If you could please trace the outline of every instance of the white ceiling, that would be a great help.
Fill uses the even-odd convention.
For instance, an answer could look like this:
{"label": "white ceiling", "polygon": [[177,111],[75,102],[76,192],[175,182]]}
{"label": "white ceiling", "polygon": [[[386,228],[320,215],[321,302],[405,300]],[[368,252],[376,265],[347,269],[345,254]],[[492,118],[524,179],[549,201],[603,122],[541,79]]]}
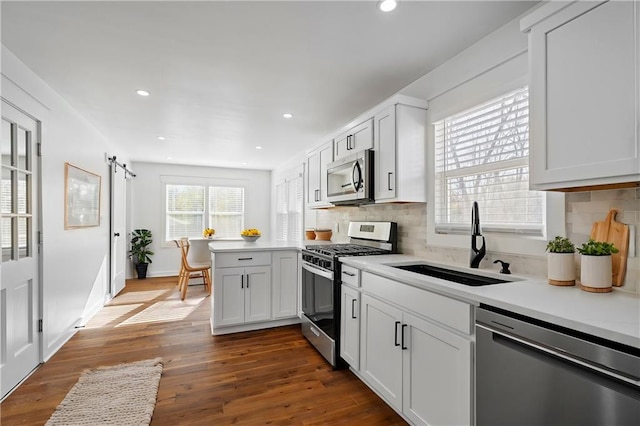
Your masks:
{"label": "white ceiling", "polygon": [[[1,1],[1,42],[110,139],[125,151],[130,160],[246,168],[273,169],[296,153],[311,147],[361,113],[395,93],[489,33],[533,6],[534,2],[512,1],[402,1],[393,13],[378,12],[375,1],[235,1],[107,2],[85,1],[59,2]],[[135,94],[137,88],[152,92],[146,99]],[[293,119],[281,118],[286,111],[295,114]]]}

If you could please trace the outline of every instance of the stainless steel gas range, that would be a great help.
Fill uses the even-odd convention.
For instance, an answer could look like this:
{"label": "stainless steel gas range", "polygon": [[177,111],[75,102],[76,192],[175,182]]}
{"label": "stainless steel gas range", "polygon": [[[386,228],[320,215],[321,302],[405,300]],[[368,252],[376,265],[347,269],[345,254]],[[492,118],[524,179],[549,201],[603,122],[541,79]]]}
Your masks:
{"label": "stainless steel gas range", "polygon": [[305,336],[327,360],[335,368],[342,367],[345,363],[339,358],[340,308],[340,279],[341,273],[340,258],[349,256],[381,255],[397,252],[397,224],[393,222],[350,222],[348,232],[350,242],[345,244],[311,245],[302,250],[302,331]]}

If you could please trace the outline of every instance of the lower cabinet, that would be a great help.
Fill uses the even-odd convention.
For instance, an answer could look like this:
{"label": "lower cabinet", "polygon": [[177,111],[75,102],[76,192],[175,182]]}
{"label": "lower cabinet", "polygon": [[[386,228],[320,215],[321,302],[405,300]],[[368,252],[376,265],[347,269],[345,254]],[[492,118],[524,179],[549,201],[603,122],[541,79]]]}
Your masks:
{"label": "lower cabinet", "polygon": [[360,358],[360,292],[343,284],[341,287],[341,327],[340,340],[340,355],[354,370],[359,370]]}
{"label": "lower cabinet", "polygon": [[[409,421],[414,424],[435,425],[466,425],[472,423],[472,345],[471,336],[464,336],[438,324],[438,319],[429,318],[429,311],[423,317],[395,303],[388,303],[378,295],[368,293],[364,289],[362,294],[348,287],[342,286],[342,343],[341,355],[367,384]],[[350,318],[350,303],[356,304],[360,296],[359,320]],[[393,293],[395,286],[406,286],[401,283],[385,279]],[[359,347],[355,349],[353,345],[358,333],[358,329],[360,334]],[[396,293],[402,293],[402,289],[398,287]]]}
{"label": "lower cabinet", "polygon": [[217,326],[222,326],[240,324],[251,322],[262,321],[271,319],[271,266],[256,266],[243,268],[216,268],[214,274],[214,321]]}
{"label": "lower cabinet", "polygon": [[274,251],[272,254],[272,274],[273,278],[272,283],[273,287],[272,302],[272,319],[277,319],[293,317],[298,315],[298,255],[297,251]]}

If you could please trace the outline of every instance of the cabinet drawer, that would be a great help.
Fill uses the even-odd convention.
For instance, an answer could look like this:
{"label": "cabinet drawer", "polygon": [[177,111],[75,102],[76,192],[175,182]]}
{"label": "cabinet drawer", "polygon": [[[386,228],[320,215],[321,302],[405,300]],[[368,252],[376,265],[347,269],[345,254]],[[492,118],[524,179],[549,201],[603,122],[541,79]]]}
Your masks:
{"label": "cabinet drawer", "polygon": [[472,334],[472,308],[469,304],[459,301],[415,287],[363,271],[362,278],[362,287],[365,292],[394,303],[404,309],[410,310],[423,317],[433,320],[466,334]]}
{"label": "cabinet drawer", "polygon": [[255,266],[264,265],[271,265],[271,251],[261,251],[259,252],[242,252],[220,253],[216,253],[214,256],[214,268],[233,267]]}
{"label": "cabinet drawer", "polygon": [[350,285],[354,287],[360,287],[360,270],[356,268],[347,265],[341,264],[341,279],[342,283]]}

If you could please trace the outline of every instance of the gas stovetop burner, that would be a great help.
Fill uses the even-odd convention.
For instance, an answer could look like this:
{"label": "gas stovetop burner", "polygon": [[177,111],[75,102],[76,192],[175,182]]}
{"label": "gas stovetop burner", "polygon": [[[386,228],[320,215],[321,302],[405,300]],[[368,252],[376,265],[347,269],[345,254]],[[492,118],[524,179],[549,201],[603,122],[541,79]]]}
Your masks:
{"label": "gas stovetop burner", "polygon": [[355,244],[332,244],[330,245],[311,245],[306,247],[307,250],[330,256],[352,256],[375,255],[389,253],[391,251],[378,248]]}

